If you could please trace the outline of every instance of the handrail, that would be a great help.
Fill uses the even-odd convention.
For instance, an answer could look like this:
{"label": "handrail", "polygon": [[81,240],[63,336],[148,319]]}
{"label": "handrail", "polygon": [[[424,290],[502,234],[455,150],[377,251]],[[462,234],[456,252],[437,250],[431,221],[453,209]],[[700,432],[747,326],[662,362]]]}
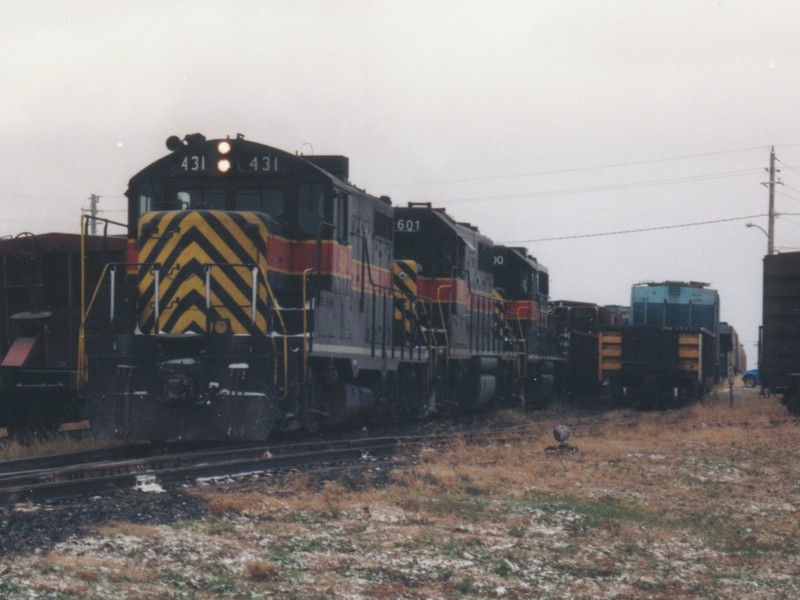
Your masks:
{"label": "handrail", "polygon": [[445,350],[445,367],[449,366],[450,347],[447,323],[445,321],[444,312],[442,307],[443,301],[441,297],[441,292],[444,288],[448,290],[448,303],[452,302],[452,297],[451,297],[453,285],[451,284],[445,284],[437,287],[437,303],[440,316],[440,320],[444,334]]}
{"label": "handrail", "polygon": [[308,376],[308,356],[311,350],[310,346],[312,341],[310,333],[308,329],[308,313],[307,284],[308,276],[315,270],[312,266],[303,271],[302,299],[303,331],[303,382],[306,383]]}
{"label": "handrail", "polygon": [[104,239],[108,237],[107,233],[109,224],[127,227],[127,224],[122,223],[89,214],[81,214],[80,235],[81,261],[81,317],[86,314],[85,296],[86,294],[86,256],[85,239],[87,235],[88,221],[99,221],[105,223],[103,237]]}
{"label": "handrail", "polygon": [[115,272],[120,263],[109,263],[105,265],[96,285],[88,306],[84,313],[82,310],[82,316],[78,334],[78,354],[77,377],[77,389],[81,390],[83,385],[88,379],[85,350],[85,327],[88,317],[91,312],[107,274],[112,268]]}
{"label": "handrail", "polygon": [[[268,281],[265,272],[264,279],[265,287],[275,309],[275,313],[277,316],[283,331],[283,357],[284,385],[282,399],[288,397],[288,338],[287,329],[281,313],[280,308],[271,286]],[[274,382],[276,386],[278,382],[278,365],[276,360],[275,367]],[[275,346],[274,339],[270,336],[273,346],[273,351],[275,351]]]}
{"label": "handrail", "polygon": [[[211,309],[210,284],[210,270],[215,267],[246,267],[250,269],[252,277],[251,308],[251,318],[254,326],[257,322],[258,284],[260,280],[264,287],[273,306],[283,334],[283,378],[284,384],[281,399],[285,399],[288,394],[288,342],[286,325],[278,303],[268,279],[266,269],[262,271],[255,263],[209,263],[204,265],[206,276],[206,308]],[[277,386],[279,382],[279,365],[275,360],[273,383]],[[273,348],[273,352],[277,355],[277,350],[274,338],[269,334],[269,338]]]}
{"label": "handrail", "polygon": [[234,268],[241,267],[249,269],[251,273],[251,321],[255,326],[257,319],[257,288],[260,270],[258,266],[252,263],[204,263],[203,265],[205,276],[205,291],[206,309],[208,310],[212,307],[211,298],[211,270],[214,268]]}
{"label": "handrail", "polygon": [[[434,351],[433,340],[434,335],[421,331],[428,353],[428,359],[427,363],[428,371],[427,375],[429,382],[432,378],[438,358],[438,354]],[[412,302],[411,304],[412,310],[419,324],[420,321],[416,303]],[[429,331],[432,324],[430,321],[430,312],[426,309],[426,313],[428,316],[429,324]],[[424,301],[420,298],[420,304],[424,305]]]}

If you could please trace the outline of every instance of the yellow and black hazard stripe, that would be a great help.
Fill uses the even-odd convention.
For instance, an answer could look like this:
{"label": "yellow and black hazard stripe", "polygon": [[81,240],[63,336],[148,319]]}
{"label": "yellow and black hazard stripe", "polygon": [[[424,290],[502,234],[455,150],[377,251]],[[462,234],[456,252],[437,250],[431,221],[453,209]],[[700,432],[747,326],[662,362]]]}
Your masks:
{"label": "yellow and black hazard stripe", "polygon": [[492,293],[494,304],[492,319],[492,329],[495,336],[500,339],[508,337],[509,331],[507,316],[508,310],[507,303],[500,293],[495,288]]}
{"label": "yellow and black hazard stripe", "polygon": [[398,260],[394,262],[393,271],[394,305],[394,313],[395,331],[404,345],[409,346],[412,342],[412,325],[413,321],[412,300],[417,297],[418,289],[417,275],[418,266],[415,260]]}
{"label": "yellow and black hazard stripe", "polygon": [[[207,331],[212,322],[227,322],[232,333],[266,332],[266,259],[267,225],[257,213],[240,213],[217,211],[170,211],[144,214],[140,219],[139,236],[139,327],[143,333],[201,333]],[[255,319],[253,323],[253,267],[257,267]],[[156,285],[155,266],[159,266],[158,297],[158,323],[156,323]],[[210,307],[207,307],[206,289],[207,281],[210,292]]]}

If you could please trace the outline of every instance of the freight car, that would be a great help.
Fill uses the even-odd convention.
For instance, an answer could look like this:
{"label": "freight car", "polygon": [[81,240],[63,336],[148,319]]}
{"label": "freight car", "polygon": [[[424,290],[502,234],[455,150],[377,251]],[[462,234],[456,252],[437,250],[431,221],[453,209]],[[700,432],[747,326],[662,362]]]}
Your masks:
{"label": "freight car", "polygon": [[555,320],[563,355],[566,359],[563,373],[560,379],[563,390],[568,393],[584,395],[596,393],[601,388],[597,377],[598,353],[598,333],[600,329],[624,326],[627,322],[628,307],[606,307],[586,302],[560,300],[553,303]]}
{"label": "freight car", "polygon": [[78,364],[78,342],[82,311],[81,303],[85,289],[94,287],[107,261],[121,261],[124,255],[125,238],[109,236],[86,236],[64,233],[48,233],[37,235],[25,233],[0,240],[0,283],[3,291],[0,303],[0,425],[13,432],[52,428],[63,422],[80,418],[82,405],[76,393],[76,375]]}
{"label": "freight car", "polygon": [[476,229],[424,204],[395,209],[388,198],[373,196],[347,183],[349,160],[341,156],[298,156],[242,138],[209,140],[197,134],[167,140],[170,153],[140,171],[129,181],[128,252],[126,261],[110,265],[87,315],[85,345],[87,370],[79,373],[90,401],[93,430],[101,437],[200,440],[262,440],[279,431],[309,431],[351,423],[425,417],[432,413],[471,411],[498,397],[544,396],[552,385],[553,363],[559,359],[547,308],[546,270],[521,251],[499,247]]}
{"label": "freight car", "polygon": [[599,335],[599,379],[610,387],[613,396],[635,406],[665,408],[701,397],[712,388],[718,377],[719,359],[719,297],[717,291],[697,282],[669,282],[634,284],[631,293],[631,325],[619,328],[608,328]]}
{"label": "freight car", "polygon": [[763,314],[759,345],[759,373],[762,386],[783,395],[783,402],[792,414],[800,414],[800,252],[789,252],[764,256],[763,287]]}
{"label": "freight car", "polygon": [[747,358],[745,350],[739,339],[738,333],[734,327],[725,322],[721,322],[719,328],[719,365],[722,370],[726,369],[730,359],[733,374],[744,373],[747,369]]}

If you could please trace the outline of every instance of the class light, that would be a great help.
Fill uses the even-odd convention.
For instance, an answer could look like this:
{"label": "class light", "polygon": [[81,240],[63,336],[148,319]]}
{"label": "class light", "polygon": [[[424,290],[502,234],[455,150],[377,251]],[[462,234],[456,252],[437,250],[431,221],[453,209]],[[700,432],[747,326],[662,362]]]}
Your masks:
{"label": "class light", "polygon": [[217,149],[219,153],[224,155],[229,153],[230,152],[232,148],[231,143],[226,140],[222,140],[224,141],[219,142],[217,148]]}
{"label": "class light", "polygon": [[218,161],[217,166],[218,170],[223,173],[227,173],[231,168],[231,162],[227,159],[222,159]]}

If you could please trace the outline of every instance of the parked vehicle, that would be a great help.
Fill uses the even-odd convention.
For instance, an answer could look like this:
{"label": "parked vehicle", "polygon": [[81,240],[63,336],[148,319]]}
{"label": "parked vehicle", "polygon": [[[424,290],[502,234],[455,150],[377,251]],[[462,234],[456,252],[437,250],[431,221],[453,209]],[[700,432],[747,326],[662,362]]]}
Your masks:
{"label": "parked vehicle", "polygon": [[756,386],[760,386],[761,384],[759,369],[752,369],[747,371],[743,375],[743,382],[745,387],[752,388]]}

